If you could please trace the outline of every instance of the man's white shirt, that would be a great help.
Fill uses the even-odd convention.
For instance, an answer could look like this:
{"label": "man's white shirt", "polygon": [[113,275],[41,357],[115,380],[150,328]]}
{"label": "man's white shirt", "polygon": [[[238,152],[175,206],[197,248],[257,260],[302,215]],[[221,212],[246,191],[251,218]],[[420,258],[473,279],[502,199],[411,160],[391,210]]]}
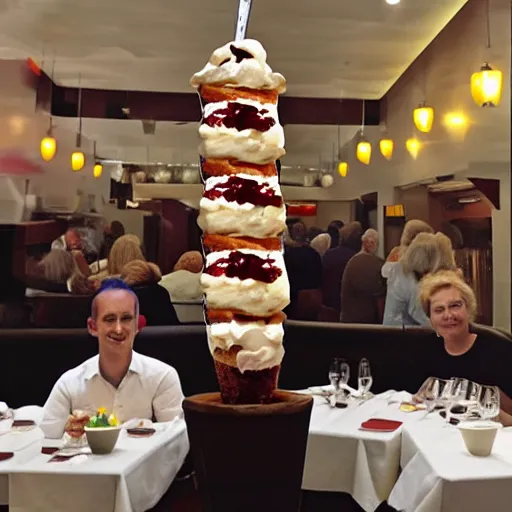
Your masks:
{"label": "man's white shirt", "polygon": [[93,414],[101,407],[114,414],[121,423],[134,418],[156,419],[156,421],[170,421],[182,414],[183,395],[178,374],[174,368],[156,359],[133,352],[128,372],[117,389],[101,376],[99,369],[99,355],[95,356],[73,369],[68,371],[61,376],[55,385],[44,407],[44,417],[40,426],[47,438],[59,438],[63,435],[66,422],[70,413],[77,408]]}

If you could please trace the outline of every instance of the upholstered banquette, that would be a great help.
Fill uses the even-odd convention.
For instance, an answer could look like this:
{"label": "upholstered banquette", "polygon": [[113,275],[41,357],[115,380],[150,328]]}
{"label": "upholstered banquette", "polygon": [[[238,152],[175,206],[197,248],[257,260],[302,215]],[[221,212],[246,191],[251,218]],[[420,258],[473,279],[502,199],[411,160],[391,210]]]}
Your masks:
{"label": "upholstered banquette", "polygon": [[[370,360],[374,381],[373,390],[378,392],[388,389],[416,391],[423,377],[422,365],[432,339],[431,330],[420,328],[406,328],[363,325],[288,321],[285,326],[285,345],[286,353],[280,376],[280,388],[285,389],[298,389],[327,383],[328,368],[333,357],[344,357],[352,367],[351,384],[356,385],[358,361],[364,357]],[[55,381],[62,373],[97,353],[97,341],[88,335],[86,329],[49,329],[7,330],[0,330],[0,400],[14,407],[30,404],[43,405]],[[169,327],[145,327],[135,340],[135,350],[168,363],[175,367],[180,375],[185,395],[217,390],[216,376],[208,348],[204,325]],[[488,327],[477,325],[474,331],[511,340],[510,335]],[[512,347],[511,343],[511,361],[497,361],[508,366],[512,363]]]}

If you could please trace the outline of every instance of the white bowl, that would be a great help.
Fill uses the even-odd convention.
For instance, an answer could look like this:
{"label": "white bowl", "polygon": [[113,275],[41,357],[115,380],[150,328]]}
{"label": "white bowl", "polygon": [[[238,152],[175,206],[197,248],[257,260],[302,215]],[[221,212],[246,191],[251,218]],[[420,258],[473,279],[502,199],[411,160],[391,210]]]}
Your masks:
{"label": "white bowl", "polygon": [[99,427],[95,428],[86,426],[84,430],[86,435],[89,446],[93,454],[108,454],[112,452],[117,442],[121,428],[120,426],[104,427]]}
{"label": "white bowl", "polygon": [[458,425],[458,429],[460,430],[466,447],[469,453],[476,456],[486,457],[491,454],[497,433],[503,426],[502,424],[491,421],[476,421],[472,422],[463,422]]}

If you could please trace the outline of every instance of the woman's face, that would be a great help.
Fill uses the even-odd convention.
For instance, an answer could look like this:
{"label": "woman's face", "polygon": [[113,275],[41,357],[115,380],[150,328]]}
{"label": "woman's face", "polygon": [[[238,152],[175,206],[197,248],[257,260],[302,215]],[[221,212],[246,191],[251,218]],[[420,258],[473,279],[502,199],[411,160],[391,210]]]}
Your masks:
{"label": "woman's face", "polygon": [[441,289],[441,290],[432,295],[430,303],[430,317],[433,328],[443,338],[456,336],[466,334],[469,330],[469,318],[466,304],[458,290],[452,287]]}

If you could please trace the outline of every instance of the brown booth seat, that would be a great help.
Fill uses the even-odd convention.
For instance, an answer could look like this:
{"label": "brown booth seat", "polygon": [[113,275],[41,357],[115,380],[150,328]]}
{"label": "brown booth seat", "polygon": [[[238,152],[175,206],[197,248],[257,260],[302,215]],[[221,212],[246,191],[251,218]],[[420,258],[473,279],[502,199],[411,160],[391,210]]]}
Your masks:
{"label": "brown booth seat", "polygon": [[[285,345],[286,353],[280,376],[280,388],[290,390],[328,383],[328,368],[333,357],[344,357],[351,366],[351,384],[356,386],[358,362],[363,356],[370,360],[374,382],[372,391],[379,392],[389,389],[416,391],[420,385],[424,371],[423,366],[432,336],[431,330],[423,328],[407,328],[366,325],[288,321],[285,325]],[[29,404],[43,405],[54,383],[63,372],[76,366],[97,352],[97,342],[83,329],[0,329],[0,399],[15,407]],[[214,368],[207,344],[205,327],[197,325],[145,327],[136,339],[135,350],[168,363],[178,369],[185,396],[218,390]],[[510,335],[488,327],[476,325],[474,331],[510,340]],[[511,342],[511,358],[497,361],[508,366],[512,360],[512,346]]]}

